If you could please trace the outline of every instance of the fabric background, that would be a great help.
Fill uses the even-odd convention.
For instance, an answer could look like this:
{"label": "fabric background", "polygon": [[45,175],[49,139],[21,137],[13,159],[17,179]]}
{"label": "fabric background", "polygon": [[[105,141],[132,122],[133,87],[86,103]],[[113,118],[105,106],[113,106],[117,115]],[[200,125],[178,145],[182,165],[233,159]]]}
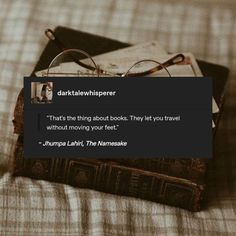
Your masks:
{"label": "fabric background", "polygon": [[208,180],[207,209],[197,213],[193,213],[180,209],[136,199],[105,194],[90,190],[76,189],[68,186],[23,178],[13,178],[9,173],[5,173],[0,179],[0,235],[169,235],[236,235],[236,161],[235,157],[236,149],[236,112],[235,108],[236,102],[235,82],[236,70],[236,2],[232,0],[221,1],[217,0],[181,0],[177,1],[171,0],[162,1],[156,0],[119,0],[81,1],[26,0],[22,1],[18,0],[8,1],[0,0],[0,155],[1,175],[7,170],[14,148],[16,137],[13,133],[12,119],[13,111],[18,93],[23,86],[23,76],[30,74],[40,54],[47,42],[43,32],[47,28],[53,28],[58,25],[62,25],[131,43],[135,43],[158,39],[170,52],[190,51],[199,59],[221,64],[229,67],[231,71],[230,81],[227,91],[227,98],[216,141],[216,145],[220,152],[210,169]]}

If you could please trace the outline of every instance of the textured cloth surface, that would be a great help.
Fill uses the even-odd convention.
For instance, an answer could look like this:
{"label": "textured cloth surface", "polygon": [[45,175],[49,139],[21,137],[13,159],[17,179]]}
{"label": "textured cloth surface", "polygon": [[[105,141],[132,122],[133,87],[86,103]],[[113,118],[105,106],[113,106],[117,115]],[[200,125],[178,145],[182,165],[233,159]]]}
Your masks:
{"label": "textured cloth surface", "polygon": [[171,0],[162,1],[154,0],[141,1],[127,0],[112,1],[108,0],[94,1],[81,0],[77,1],[50,0],[40,1],[33,0],[15,1],[8,1],[0,0],[0,157],[1,173],[5,170],[6,163],[10,162],[14,148],[16,137],[13,133],[12,118],[17,95],[23,86],[23,75],[29,75],[47,41],[43,34],[45,28],[62,25],[131,43],[135,43],[157,39],[171,52],[184,51],[192,51],[197,58],[228,66],[232,72],[227,92],[227,98],[224,111],[216,139],[217,155],[210,169],[208,178],[207,209],[197,213],[191,213],[180,209],[131,198],[120,197],[89,190],[76,189],[68,186],[50,183],[43,181],[35,181],[25,178],[12,178],[8,173],[0,178],[0,235],[172,235],[236,235],[236,160],[234,155],[236,151],[236,84],[235,80],[236,72],[236,2],[232,0],[221,1],[205,0],[193,1],[181,0],[177,1]]}

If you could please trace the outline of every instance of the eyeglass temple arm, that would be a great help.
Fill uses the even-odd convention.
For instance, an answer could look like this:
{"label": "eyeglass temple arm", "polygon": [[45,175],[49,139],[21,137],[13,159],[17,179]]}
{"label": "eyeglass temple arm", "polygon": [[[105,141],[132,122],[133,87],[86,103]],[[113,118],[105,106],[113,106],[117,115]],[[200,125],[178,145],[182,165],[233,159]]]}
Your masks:
{"label": "eyeglass temple arm", "polygon": [[157,66],[150,70],[152,70],[152,73],[163,69],[164,68],[168,67],[172,65],[178,64],[184,61],[185,60],[185,56],[182,54],[177,54],[166,61],[162,63],[161,63]]}
{"label": "eyeglass temple arm", "polygon": [[174,56],[168,60],[163,63],[162,62],[162,66],[166,67],[176,64],[178,64],[184,61],[185,57],[183,54],[178,54]]}
{"label": "eyeglass temple arm", "polygon": [[[48,38],[50,40],[55,43],[55,44],[62,52],[68,49],[56,36],[54,32],[50,29],[46,29],[45,32],[45,34]],[[88,65],[82,62],[76,58],[70,53],[69,56],[71,59],[79,65],[85,68],[93,71],[97,70],[96,68],[90,65]],[[98,72],[101,73],[101,71]]]}
{"label": "eyeglass temple arm", "polygon": [[[174,56],[166,61],[162,63],[156,62],[158,61],[150,60],[151,61],[158,63],[158,65],[146,71],[134,73],[130,73],[129,72],[128,77],[143,76],[149,75],[155,72],[159,71],[163,69],[165,69],[170,66],[176,64],[178,64],[184,61],[185,60],[185,56],[182,54],[178,54]],[[124,74],[122,73],[119,75],[124,76]],[[150,61],[148,60],[141,60],[144,61]]]}
{"label": "eyeglass temple arm", "polygon": [[185,60],[185,56],[182,54],[178,54],[176,55],[164,62],[160,64],[156,67],[156,70],[152,71],[152,73],[156,71],[163,70],[161,69],[166,68],[172,65],[178,64],[184,61]]}

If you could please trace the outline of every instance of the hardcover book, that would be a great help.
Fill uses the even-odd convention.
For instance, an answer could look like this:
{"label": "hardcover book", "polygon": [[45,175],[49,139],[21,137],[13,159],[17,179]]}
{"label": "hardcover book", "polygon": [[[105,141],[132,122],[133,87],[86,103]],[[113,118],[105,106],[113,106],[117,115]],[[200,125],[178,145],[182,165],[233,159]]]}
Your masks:
{"label": "hardcover book", "polygon": [[[88,188],[115,194],[136,197],[162,203],[187,209],[193,211],[201,210],[205,187],[205,178],[207,170],[208,160],[204,159],[170,159],[164,158],[142,159],[108,159],[63,159],[59,158],[43,159],[25,159],[23,148],[24,137],[23,132],[23,91],[22,89],[18,97],[14,113],[14,132],[19,135],[16,145],[13,174],[23,176],[68,184],[77,187]],[[106,38],[62,27],[56,27],[55,33],[66,45],[68,41],[71,48],[79,48],[87,52],[93,56],[123,48],[130,46],[129,44]],[[197,62],[204,76],[211,76],[213,79],[213,95],[218,106],[221,112],[224,99],[224,90],[228,74],[228,69],[222,66],[217,65],[201,61]],[[32,76],[37,71],[47,68],[51,61],[61,51],[50,41],[45,48],[40,58],[33,71]],[[213,120],[216,125],[213,131],[215,135],[220,115],[220,112],[213,115]]]}

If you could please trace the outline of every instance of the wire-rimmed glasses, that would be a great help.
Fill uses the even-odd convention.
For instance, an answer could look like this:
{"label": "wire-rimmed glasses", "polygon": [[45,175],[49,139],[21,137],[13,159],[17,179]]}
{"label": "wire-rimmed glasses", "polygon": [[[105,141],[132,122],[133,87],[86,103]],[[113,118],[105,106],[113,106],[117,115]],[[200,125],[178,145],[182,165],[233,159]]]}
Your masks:
{"label": "wire-rimmed glasses", "polygon": [[172,77],[168,69],[169,66],[181,63],[184,61],[185,57],[183,54],[178,54],[161,63],[153,59],[141,59],[135,62],[130,65],[126,65],[127,67],[122,69],[124,71],[118,71],[113,68],[103,68],[98,64],[95,61],[88,53],[80,49],[66,49],[60,40],[56,36],[52,30],[48,29],[45,32],[46,35],[50,40],[55,42],[58,47],[63,51],[54,57],[49,66],[47,72],[43,75],[48,76],[100,76],[131,77],[150,76],[154,73],[161,70],[165,70],[167,76]]}

